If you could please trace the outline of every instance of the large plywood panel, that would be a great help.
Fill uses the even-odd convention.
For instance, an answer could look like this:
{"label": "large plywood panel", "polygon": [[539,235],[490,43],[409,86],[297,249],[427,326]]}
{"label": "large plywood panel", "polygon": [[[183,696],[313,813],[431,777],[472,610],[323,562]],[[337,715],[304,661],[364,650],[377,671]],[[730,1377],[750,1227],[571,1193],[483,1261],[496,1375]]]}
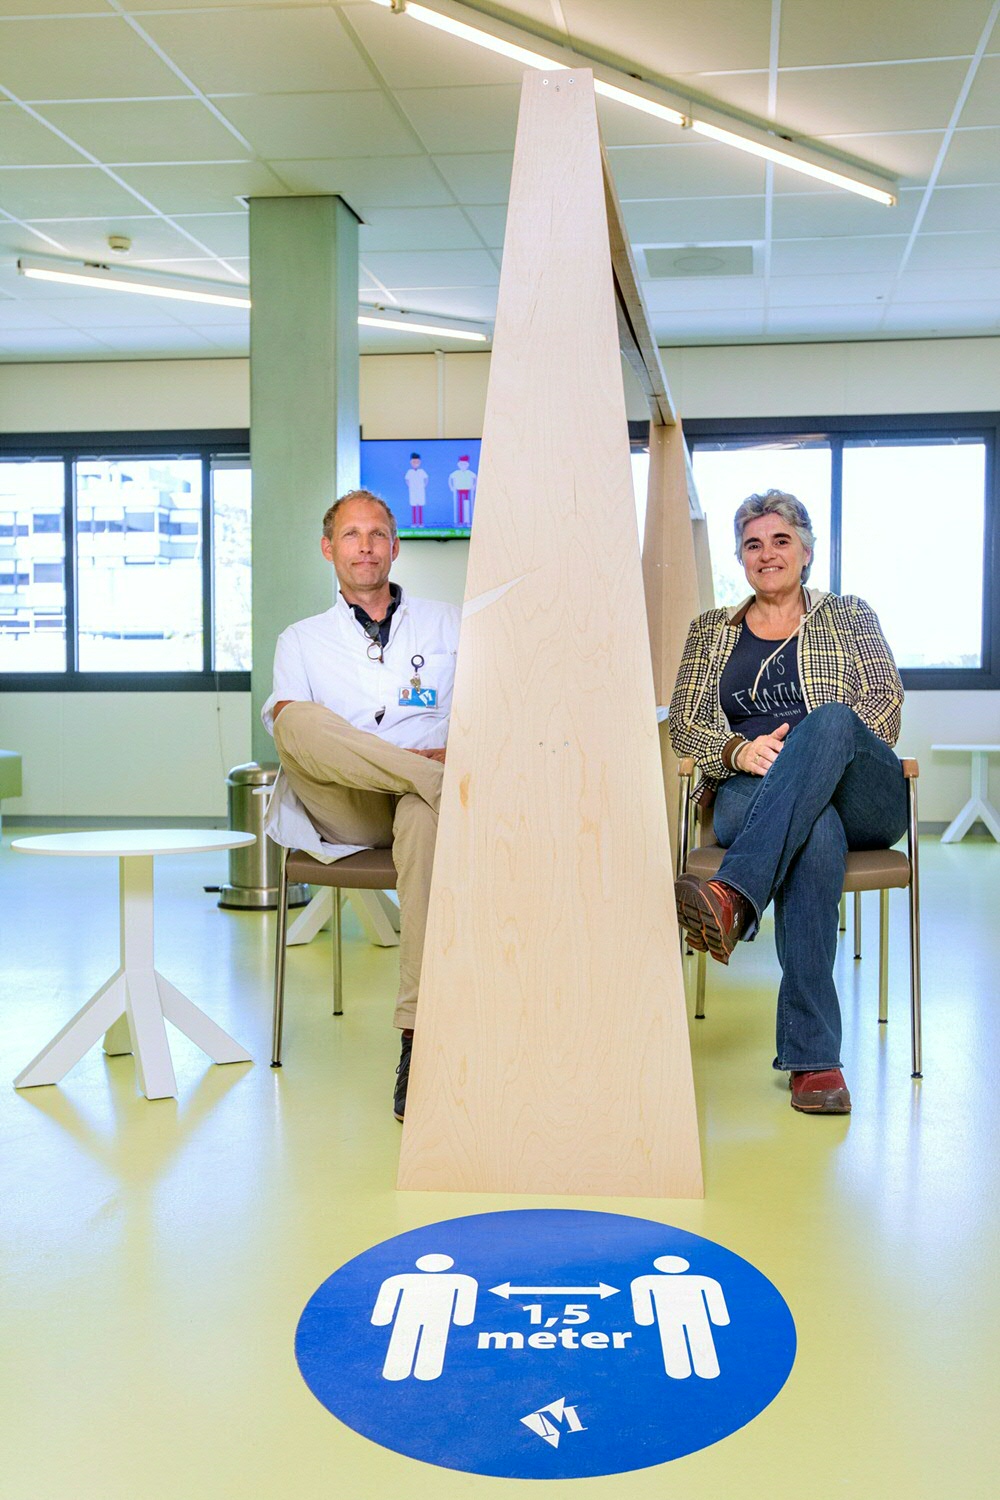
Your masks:
{"label": "large plywood panel", "polygon": [[399,1181],[404,1189],[692,1197],[702,1192],[683,987],[674,922],[669,851],[632,486],[599,141],[590,74],[530,75],[522,99],[460,650]]}

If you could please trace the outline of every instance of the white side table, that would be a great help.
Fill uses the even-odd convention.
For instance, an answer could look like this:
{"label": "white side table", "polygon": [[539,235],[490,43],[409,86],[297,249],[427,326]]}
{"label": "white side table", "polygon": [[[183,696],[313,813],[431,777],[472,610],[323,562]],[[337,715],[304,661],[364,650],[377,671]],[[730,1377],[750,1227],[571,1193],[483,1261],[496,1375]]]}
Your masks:
{"label": "white side table", "polygon": [[990,802],[988,795],[988,756],[993,753],[1000,753],[1000,744],[936,744],[931,747],[933,751],[952,752],[962,752],[971,754],[971,794],[969,799],[942,835],[941,843],[959,842],[977,819],[981,819],[995,840],[1000,842],[1000,814]]}
{"label": "white side table", "polygon": [[168,1019],[217,1063],[252,1062],[251,1055],[153,967],[153,859],[156,855],[197,853],[238,847],[255,842],[255,834],[228,831],[162,829],[63,833],[15,840],[11,847],[21,853],[84,857],[117,856],[119,863],[121,957],[118,969],[13,1082],[20,1088],[58,1083],[106,1031],[105,1051],[112,1055],[134,1054],[139,1085],[146,1098],[176,1097],[177,1087],[163,1018]]}

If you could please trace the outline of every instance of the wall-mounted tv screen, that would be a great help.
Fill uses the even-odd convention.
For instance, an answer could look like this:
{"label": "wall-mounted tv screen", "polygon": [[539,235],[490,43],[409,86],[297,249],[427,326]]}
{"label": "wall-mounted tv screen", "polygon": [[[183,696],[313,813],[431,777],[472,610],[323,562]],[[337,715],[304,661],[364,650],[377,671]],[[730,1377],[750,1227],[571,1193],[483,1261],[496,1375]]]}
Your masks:
{"label": "wall-mounted tv screen", "polygon": [[409,441],[362,439],[360,463],[361,486],[384,498],[395,516],[401,539],[431,539],[468,538],[474,513],[481,440],[434,439]]}

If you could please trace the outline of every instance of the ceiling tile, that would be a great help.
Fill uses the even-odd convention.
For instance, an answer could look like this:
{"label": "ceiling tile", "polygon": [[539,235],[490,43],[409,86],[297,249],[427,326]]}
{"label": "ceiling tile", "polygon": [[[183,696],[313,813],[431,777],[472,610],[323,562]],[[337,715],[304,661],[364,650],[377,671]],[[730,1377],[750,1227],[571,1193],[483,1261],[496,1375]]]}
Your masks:
{"label": "ceiling tile", "polygon": [[817,238],[773,242],[771,254],[771,277],[851,273],[896,272],[909,237],[902,235]]}
{"label": "ceiling tile", "polygon": [[498,283],[499,273],[496,265],[486,251],[440,251],[408,253],[378,253],[365,256],[365,262],[372,274],[391,290],[396,291],[406,288],[455,288],[493,286]]}
{"label": "ceiling tile", "polygon": [[165,326],[177,326],[170,302],[98,289],[90,291],[77,287],[70,289],[71,295],[48,307],[48,311],[61,322],[68,326],[84,330],[100,337],[98,330],[103,327],[110,329],[135,327],[150,328]]}
{"label": "ceiling tile", "polygon": [[715,276],[642,281],[642,289],[644,298],[651,315],[673,311],[716,310],[758,310],[764,306],[764,283],[760,276],[732,277]]}
{"label": "ceiling tile", "polygon": [[[399,300],[402,306],[421,313],[488,323],[495,320],[498,288],[494,283],[492,286],[448,288],[442,287],[423,287],[411,297],[409,293],[401,294]],[[367,295],[361,299],[373,305],[376,298],[372,295]]]}
{"label": "ceiling tile", "polygon": [[[190,243],[166,222],[154,216],[136,217],[121,216],[60,222],[57,226],[38,225],[40,229],[54,228],[68,253],[81,258],[106,260],[115,264],[141,263],[155,257],[190,253]],[[110,251],[107,242],[108,234],[124,234],[132,239],[132,250],[123,256]]]}
{"label": "ceiling tile", "polygon": [[904,63],[897,66],[850,67],[779,73],[777,117],[788,126],[806,134],[825,137],[833,134],[946,128],[967,70],[965,61]]}
{"label": "ceiling tile", "polygon": [[[82,159],[79,153],[16,104],[0,102],[0,166],[16,166],[78,164]],[[4,37],[0,31],[0,43]]]}
{"label": "ceiling tile", "polygon": [[972,55],[977,46],[988,9],[980,0],[950,0],[947,5],[914,4],[912,0],[882,0],[875,6],[868,0],[843,0],[834,7],[826,0],[786,0],[781,13],[780,66],[789,66]]}
{"label": "ceiling tile", "polygon": [[405,158],[354,158],[346,160],[291,161],[275,160],[271,164],[291,193],[340,193],[362,216],[367,210],[382,207],[432,206],[451,203],[452,195],[425,155]]}
{"label": "ceiling tile", "polygon": [[766,71],[741,73],[707,72],[677,76],[674,80],[682,92],[689,90],[692,95],[704,96],[707,101],[764,116],[768,114],[769,77]]}
{"label": "ceiling tile", "polygon": [[446,152],[459,141],[467,151],[488,152],[512,150],[515,138],[520,92],[517,85],[470,87],[397,91],[396,98],[419,135],[421,142],[429,153]]}
{"label": "ceiling tile", "polygon": [[203,93],[322,92],[341,89],[361,90],[375,86],[373,78],[333,10],[322,6],[305,9],[283,7],[275,10],[217,11],[145,15],[142,25]]}
{"label": "ceiling tile", "polygon": [[810,276],[788,276],[772,277],[769,286],[768,300],[771,308],[834,308],[840,306],[863,307],[885,301],[891,291],[893,280],[893,271],[887,270],[879,276],[847,273]]}
{"label": "ceiling tile", "polygon": [[932,304],[898,304],[891,307],[886,316],[883,330],[887,334],[967,336],[997,333],[1000,329],[1000,311],[995,301],[984,303],[959,303],[944,307]]}
{"label": "ceiling tile", "polygon": [[41,306],[34,300],[17,300],[3,296],[0,300],[0,340],[7,330],[54,330],[64,326],[51,316],[47,307]]}
{"label": "ceiling tile", "polygon": [[[216,255],[228,258],[248,255],[248,230],[249,220],[247,211],[240,212],[182,216],[175,219],[178,228],[185,230]],[[185,242],[187,255],[191,254],[191,245]]]}
{"label": "ceiling tile", "polygon": [[631,241],[639,245],[711,242],[742,242],[762,239],[764,232],[764,201],[762,197],[683,199],[672,202],[626,202],[622,207]]}
{"label": "ceiling tile", "polygon": [[[773,235],[774,239],[838,236],[898,235],[908,233],[914,221],[922,196],[921,190],[902,191],[898,204],[889,208],[846,192],[801,192],[776,193],[773,205]],[[779,176],[789,184],[801,184],[803,180],[798,174],[779,171],[775,171],[776,187]]]}
{"label": "ceiling tile", "polygon": [[985,232],[949,233],[921,233],[914,244],[908,263],[908,270],[939,272],[953,270],[995,269],[1000,267],[1000,234]]}
{"label": "ceiling tile", "polygon": [[493,205],[491,206],[470,206],[467,210],[468,214],[486,245],[495,249],[503,248],[507,213],[506,205]]}
{"label": "ceiling tile", "polygon": [[312,159],[334,154],[338,158],[370,155],[375,144],[380,155],[411,155],[418,147],[413,135],[381,91],[347,92],[268,94],[218,100],[218,106],[228,119],[241,131],[260,155],[267,158]]}
{"label": "ceiling tile", "polygon": [[944,137],[943,129],[894,133],[890,132],[828,136],[821,139],[835,150],[857,158],[873,169],[898,180],[900,186],[924,186],[929,179]]}
{"label": "ceiling tile", "polygon": [[1000,268],[980,270],[961,268],[951,272],[935,271],[908,271],[899,278],[894,300],[902,304],[969,302],[991,302],[997,314],[1000,315]]}
{"label": "ceiling tile", "polygon": [[717,144],[694,141],[682,146],[664,146],[629,149],[610,149],[608,155],[614,180],[621,199],[670,199],[687,196],[760,195],[765,191],[765,164],[745,154]]}
{"label": "ceiling tile", "polygon": [[959,122],[962,127],[979,126],[1000,126],[1000,56],[993,55],[984,58],[979,67]]}
{"label": "ceiling tile", "polygon": [[938,180],[940,186],[1000,183],[1000,128],[957,130],[950,143]]}
{"label": "ceiling tile", "polygon": [[844,305],[828,306],[815,306],[770,309],[767,318],[767,331],[769,336],[799,336],[807,340],[814,337],[841,338],[869,338],[877,332],[882,315],[883,303],[859,306]]}
{"label": "ceiling tile", "polygon": [[0,24],[0,52],[3,56],[3,86],[25,101],[62,99],[119,98],[125,93],[132,96],[176,95],[180,90],[178,79],[121,17],[110,15],[86,18],[27,21],[8,20]]}
{"label": "ceiling tile", "polygon": [[200,331],[174,324],[170,326],[160,325],[127,327],[121,326],[95,327],[87,331],[116,353],[127,355],[141,354],[146,357],[206,356],[215,352],[213,344],[202,336]]}
{"label": "ceiling tile", "polygon": [[92,154],[108,164],[231,160],[249,157],[247,151],[201,102],[193,98],[178,100],[141,100],[40,105],[39,113]]}
{"label": "ceiling tile", "polygon": [[603,0],[562,0],[562,7],[572,38],[613,52],[637,66],[644,66],[669,76],[711,69],[762,68],[767,67],[772,5],[770,0],[699,0],[697,5],[650,6],[647,0],[617,0],[610,6]]}
{"label": "ceiling tile", "polygon": [[922,224],[925,231],[1000,230],[1000,186],[938,188],[933,195]]}
{"label": "ceiling tile", "polygon": [[663,346],[702,342],[725,342],[732,339],[756,338],[763,333],[763,312],[756,310],[725,309],[721,310],[699,310],[690,312],[672,311],[665,313],[651,314],[652,327],[657,343]]}
{"label": "ceiling tile", "polygon": [[3,330],[0,334],[0,361],[13,362],[69,358],[96,358],[108,354],[106,347],[86,333],[66,328],[55,330]]}
{"label": "ceiling tile", "polygon": [[21,219],[57,220],[135,212],[139,206],[136,199],[97,167],[84,166],[29,169],[0,168],[0,208]]}
{"label": "ceiling tile", "polygon": [[508,199],[514,155],[507,153],[491,153],[470,155],[435,155],[434,163],[460,202],[464,204],[504,204]]}
{"label": "ceiling tile", "polygon": [[436,207],[432,208],[371,209],[360,229],[361,254],[366,257],[376,252],[387,251],[482,249],[482,241],[461,209],[454,207]]}
{"label": "ceiling tile", "polygon": [[130,167],[121,168],[119,176],[163,212],[170,215],[234,211],[239,195],[283,196],[285,186],[262,163],[247,162],[232,164],[202,164]]}

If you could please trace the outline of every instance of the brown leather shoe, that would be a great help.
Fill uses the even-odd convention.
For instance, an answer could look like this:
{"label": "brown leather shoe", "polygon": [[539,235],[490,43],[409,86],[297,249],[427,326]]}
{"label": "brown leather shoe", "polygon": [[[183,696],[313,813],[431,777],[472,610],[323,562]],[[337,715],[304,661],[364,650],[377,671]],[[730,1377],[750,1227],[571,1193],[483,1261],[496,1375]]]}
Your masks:
{"label": "brown leather shoe", "polygon": [[841,1069],[790,1073],[791,1105],[794,1109],[804,1112],[832,1114],[845,1114],[851,1112],[851,1099]]}
{"label": "brown leather shoe", "polygon": [[726,964],[742,933],[748,925],[753,913],[751,905],[742,894],[720,881],[705,881],[686,873],[675,882],[678,921],[688,934],[690,945],[697,950],[707,950],[717,961]]}

